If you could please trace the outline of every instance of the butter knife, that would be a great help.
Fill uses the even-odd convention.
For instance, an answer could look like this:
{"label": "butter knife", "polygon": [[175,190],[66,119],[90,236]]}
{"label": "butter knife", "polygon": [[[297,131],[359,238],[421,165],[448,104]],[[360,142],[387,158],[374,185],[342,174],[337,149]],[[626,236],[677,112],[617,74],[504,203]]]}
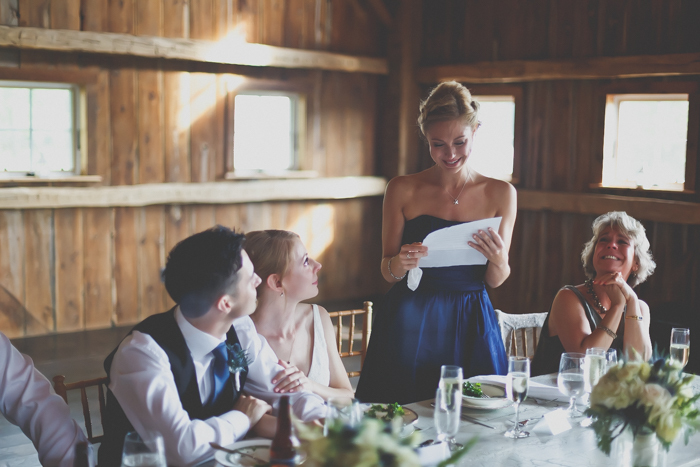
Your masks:
{"label": "butter knife", "polygon": [[235,454],[255,460],[256,462],[265,463],[267,462],[250,454],[242,452],[239,450],[234,450],[226,448],[214,442],[210,442],[210,446],[215,449],[231,454]]}
{"label": "butter knife", "polygon": [[495,429],[495,427],[487,424],[477,419],[464,414],[461,414],[461,418],[462,420],[477,424],[491,429]]}

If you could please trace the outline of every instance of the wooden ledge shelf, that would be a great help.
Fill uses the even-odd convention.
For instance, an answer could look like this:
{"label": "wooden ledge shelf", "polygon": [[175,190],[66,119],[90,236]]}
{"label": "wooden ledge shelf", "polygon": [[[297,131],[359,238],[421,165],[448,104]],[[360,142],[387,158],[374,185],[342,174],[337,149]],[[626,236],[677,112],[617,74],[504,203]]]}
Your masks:
{"label": "wooden ledge shelf", "polygon": [[72,175],[74,176],[58,177],[44,177],[46,178],[32,176],[16,177],[0,177],[0,187],[9,186],[39,186],[84,185],[89,185],[103,182],[103,178],[98,175]]}
{"label": "wooden ledge shelf", "polygon": [[481,62],[466,64],[425,67],[417,69],[417,79],[419,83],[432,84],[448,80],[453,80],[469,83],[502,83],[553,80],[573,80],[606,79],[700,74],[700,53],[687,53],[681,54],[602,57],[559,60],[520,60]]}
{"label": "wooden ledge shelf", "polygon": [[386,58],[360,57],[328,52],[286,48],[259,44],[251,44],[232,40],[212,41],[144,36],[137,36],[126,34],[20,27],[0,26],[0,47],[9,47],[30,50],[46,50],[64,52],[80,52],[111,55],[126,55],[153,58],[182,60],[209,63],[261,67],[304,68],[375,74],[388,74],[388,68]]}
{"label": "wooden ledge shelf", "polygon": [[308,179],[270,180],[259,180],[227,182],[193,183],[172,183],[101,187],[69,188],[48,187],[28,188],[0,188],[0,209],[34,209],[90,207],[140,207],[152,205],[183,204],[230,204],[274,201],[327,200],[351,199],[363,197],[383,196],[387,181],[381,177],[363,176],[365,177],[343,177]]}
{"label": "wooden ledge shelf", "polygon": [[625,211],[630,215],[638,219],[675,224],[694,225],[700,225],[700,203],[685,202],[611,195],[523,190],[518,190],[518,209],[532,211],[547,211],[578,214],[599,215],[611,211]]}

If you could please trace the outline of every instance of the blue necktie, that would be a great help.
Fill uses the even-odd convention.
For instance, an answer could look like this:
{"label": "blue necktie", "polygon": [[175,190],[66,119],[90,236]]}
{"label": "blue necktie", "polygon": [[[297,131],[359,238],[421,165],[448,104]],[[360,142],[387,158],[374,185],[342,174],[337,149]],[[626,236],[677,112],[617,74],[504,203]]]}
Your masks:
{"label": "blue necktie", "polygon": [[225,343],[221,343],[212,351],[214,358],[213,366],[214,382],[214,389],[209,405],[213,405],[222,391],[226,383],[230,377],[230,373],[228,367],[228,351]]}

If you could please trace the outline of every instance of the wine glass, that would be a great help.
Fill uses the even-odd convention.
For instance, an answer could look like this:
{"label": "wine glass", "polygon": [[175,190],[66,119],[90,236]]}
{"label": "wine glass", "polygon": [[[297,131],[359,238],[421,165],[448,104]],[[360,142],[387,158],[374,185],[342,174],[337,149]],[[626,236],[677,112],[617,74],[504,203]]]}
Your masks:
{"label": "wine glass", "polygon": [[441,374],[439,384],[440,387],[448,390],[455,389],[459,389],[461,394],[462,385],[463,381],[463,372],[461,367],[454,365],[441,365]]}
{"label": "wine glass", "polygon": [[437,387],[434,412],[434,422],[439,441],[447,441],[450,450],[454,451],[462,448],[463,446],[455,441],[455,437],[459,429],[461,414],[461,388],[451,388]]}
{"label": "wine glass", "polygon": [[354,427],[358,426],[362,420],[362,408],[358,400],[347,397],[331,397],[327,402],[327,409],[324,427],[324,436],[327,435],[329,427],[337,423],[347,426]]}
{"label": "wine glass", "polygon": [[[584,360],[584,372],[585,376],[584,381],[584,390],[588,399],[594,387],[607,370],[606,349],[597,347],[586,349]],[[593,421],[592,417],[588,417],[581,422],[581,426],[587,427],[591,425]],[[590,405],[589,400],[586,405]]]}
{"label": "wine glass", "polygon": [[506,383],[506,396],[515,403],[515,420],[514,427],[504,433],[504,436],[515,439],[528,437],[531,433],[520,430],[519,421],[519,408],[520,404],[527,396],[530,372],[530,360],[526,357],[510,356],[508,362],[508,373]]}
{"label": "wine glass", "polygon": [[122,467],[166,467],[163,438],[159,433],[147,432],[142,438],[137,432],[133,431],[126,434],[124,441],[122,460]]}
{"label": "wine glass", "polygon": [[584,366],[585,355],[580,353],[562,353],[560,360],[559,371],[557,381],[559,391],[570,397],[570,405],[566,412],[569,418],[574,418],[583,415],[576,407],[576,398],[584,392],[585,383]]}
{"label": "wine glass", "polygon": [[690,336],[689,338],[690,330],[687,328],[672,328],[670,346],[670,359],[672,362],[680,364],[681,368],[683,368],[688,364],[689,354]]}
{"label": "wine glass", "polygon": [[614,366],[618,363],[618,354],[617,349],[611,348],[607,350],[606,355],[607,367],[606,372],[608,371]]}

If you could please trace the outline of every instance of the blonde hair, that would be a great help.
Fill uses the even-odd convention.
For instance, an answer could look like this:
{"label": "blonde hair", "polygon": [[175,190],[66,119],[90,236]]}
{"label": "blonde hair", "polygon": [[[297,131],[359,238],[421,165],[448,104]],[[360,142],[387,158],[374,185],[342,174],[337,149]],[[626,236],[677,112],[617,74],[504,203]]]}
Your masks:
{"label": "blonde hair", "polygon": [[634,246],[635,258],[639,264],[638,270],[630,275],[627,281],[632,288],[642,283],[654,272],[656,265],[650,250],[650,243],[646,236],[644,226],[638,221],[623,211],[613,211],[599,216],[593,223],[593,236],[590,241],[585,244],[581,257],[586,276],[592,279],[597,275],[593,265],[593,258],[595,247],[603,231],[608,227],[612,227],[630,238]]}
{"label": "blonde hair", "polygon": [[262,281],[257,290],[259,297],[262,286],[264,287],[269,276],[275,274],[284,277],[288,270],[292,260],[291,256],[295,239],[300,238],[297,234],[293,232],[282,230],[265,230],[261,231],[254,231],[247,233],[244,248],[249,256],[254,267],[255,273],[260,277]]}
{"label": "blonde hair", "polygon": [[474,130],[480,125],[478,115],[480,104],[472,98],[470,91],[463,85],[455,81],[449,81],[441,83],[430,91],[429,96],[420,105],[420,113],[417,122],[420,128],[422,135],[425,137],[429,126],[433,123],[447,120],[460,119]]}

